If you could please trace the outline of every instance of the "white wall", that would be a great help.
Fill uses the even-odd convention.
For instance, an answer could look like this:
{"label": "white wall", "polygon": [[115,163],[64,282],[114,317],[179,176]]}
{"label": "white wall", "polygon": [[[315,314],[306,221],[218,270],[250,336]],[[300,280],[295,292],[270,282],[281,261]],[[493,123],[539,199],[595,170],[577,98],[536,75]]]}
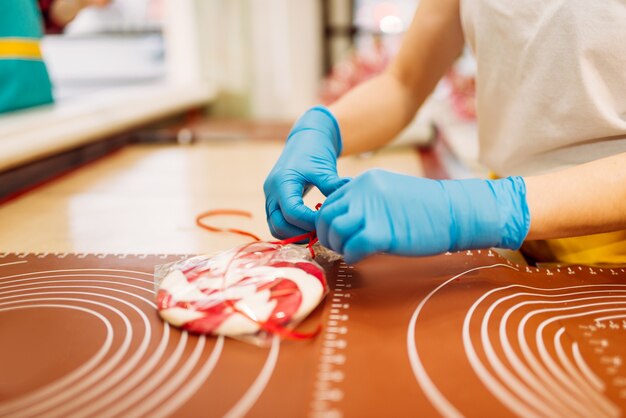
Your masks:
{"label": "white wall", "polygon": [[168,81],[175,83],[193,83],[202,79],[202,71],[200,67],[199,21],[196,12],[196,5],[194,0],[164,0],[164,23],[163,27],[166,52],[167,74]]}
{"label": "white wall", "polygon": [[308,107],[317,103],[321,76],[321,12],[318,0],[255,0],[250,2],[251,55],[252,59],[251,74],[251,97],[250,108],[253,117],[261,118],[282,119],[295,118]]}
{"label": "white wall", "polygon": [[240,97],[245,106],[235,106],[231,111],[236,113],[230,116],[240,116],[243,112],[256,119],[291,119],[296,117],[308,107],[317,103],[321,74],[321,14],[319,0],[166,0],[165,24],[169,66],[168,72],[172,80],[183,81],[199,78],[217,86],[225,100],[234,97]]}

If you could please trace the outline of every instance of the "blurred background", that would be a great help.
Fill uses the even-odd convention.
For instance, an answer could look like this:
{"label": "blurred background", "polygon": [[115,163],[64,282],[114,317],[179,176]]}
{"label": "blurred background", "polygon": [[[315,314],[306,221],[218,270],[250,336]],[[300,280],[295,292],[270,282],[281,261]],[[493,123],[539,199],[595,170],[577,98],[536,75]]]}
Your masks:
{"label": "blurred background", "polygon": [[93,0],[65,25],[58,25],[50,13],[47,17],[47,33],[43,42],[44,55],[52,77],[57,101],[110,88],[159,83],[164,81],[207,83],[219,93],[213,102],[227,116],[258,118],[294,118],[304,108],[320,101],[332,101],[353,86],[381,71],[397,50],[403,33],[410,23],[417,4],[416,0],[379,1],[373,0],[304,0],[295,2],[284,0]]}
{"label": "blurred background", "polygon": [[[57,100],[108,88],[168,81],[208,83],[217,93],[212,111],[218,114],[239,117],[283,119],[296,117],[305,108],[319,102],[330,103],[357,84],[382,71],[398,49],[403,34],[411,22],[419,0],[304,0],[295,2],[284,0],[92,0],[101,7],[85,7],[67,26],[54,28],[44,39],[44,52],[54,83]],[[473,118],[473,101],[469,100],[459,107],[461,117]],[[465,77],[472,75],[472,64],[467,62],[459,69]],[[471,94],[470,86],[454,85],[463,93]]]}
{"label": "blurred background", "polygon": [[[190,141],[199,137],[236,137],[250,134],[250,124],[261,122],[280,125],[281,129],[265,130],[265,136],[283,136],[297,116],[313,104],[331,103],[351,88],[382,71],[398,50],[403,34],[410,24],[419,0],[37,0],[46,24],[41,49],[53,86],[54,104],[0,114],[0,171],[99,139],[134,132],[135,139]],[[453,177],[464,177],[479,169],[475,162],[477,151],[474,100],[474,60],[466,51],[446,76],[410,126],[399,137],[395,144],[431,145],[438,136],[451,156],[448,170]],[[237,127],[246,126],[245,132],[239,132]]]}
{"label": "blurred background", "polygon": [[383,70],[398,48],[402,35],[410,23],[418,0],[305,0],[301,1],[271,0],[248,1],[238,0],[93,0],[92,5],[79,11],[75,18],[64,26],[53,23],[47,26],[48,32],[43,44],[44,54],[52,76],[57,100],[108,88],[168,81],[205,82],[220,92],[214,103],[222,114],[240,117],[265,118],[294,118],[304,108],[320,101],[331,102],[353,86]]}

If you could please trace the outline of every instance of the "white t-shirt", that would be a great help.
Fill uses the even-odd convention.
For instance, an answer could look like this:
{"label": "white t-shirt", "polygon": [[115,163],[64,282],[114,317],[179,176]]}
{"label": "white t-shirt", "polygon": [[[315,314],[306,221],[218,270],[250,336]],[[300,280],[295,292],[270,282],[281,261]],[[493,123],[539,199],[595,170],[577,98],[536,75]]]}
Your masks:
{"label": "white t-shirt", "polygon": [[461,17],[466,39],[473,51],[477,61],[477,105],[481,162],[500,176],[537,174],[587,162],[626,151],[626,0],[461,0]]}

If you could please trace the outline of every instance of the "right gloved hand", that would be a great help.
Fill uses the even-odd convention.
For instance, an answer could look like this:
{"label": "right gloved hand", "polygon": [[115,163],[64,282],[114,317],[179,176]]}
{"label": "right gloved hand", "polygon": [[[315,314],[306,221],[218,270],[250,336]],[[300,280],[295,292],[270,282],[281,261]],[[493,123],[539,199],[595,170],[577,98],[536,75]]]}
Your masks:
{"label": "right gloved hand", "polygon": [[523,177],[513,177],[497,180],[469,179],[459,180],[434,180],[404,175],[381,170],[370,170],[354,179],[325,201],[317,216],[317,235],[321,244],[344,255],[347,263],[352,264],[372,254],[382,252],[406,256],[419,256],[432,255],[450,251],[495,247],[513,249],[518,249],[526,237],[530,227],[530,214],[526,199],[526,186]]}
{"label": "right gloved hand", "polygon": [[340,178],[337,173],[337,159],[341,152],[342,144],[338,123],[327,107],[317,106],[306,111],[293,126],[281,155],[264,183],[264,191],[266,199],[266,216],[271,233],[280,240],[309,232],[315,229],[316,214],[303,203],[303,195],[308,187],[315,186],[327,197],[349,180]]}

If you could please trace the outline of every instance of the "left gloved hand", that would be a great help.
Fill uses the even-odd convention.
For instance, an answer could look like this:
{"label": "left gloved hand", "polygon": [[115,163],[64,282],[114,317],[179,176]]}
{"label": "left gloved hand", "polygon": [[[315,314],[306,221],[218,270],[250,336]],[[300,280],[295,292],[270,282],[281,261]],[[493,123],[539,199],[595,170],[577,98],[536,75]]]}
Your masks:
{"label": "left gloved hand", "polygon": [[526,202],[526,190],[524,180],[520,177],[511,177],[499,180],[433,180],[397,174],[381,170],[372,170],[361,175],[330,195],[319,212],[316,222],[317,235],[323,245],[343,254],[347,263],[354,263],[369,255],[380,252],[411,256],[432,255],[449,251],[494,247],[517,249],[522,243],[530,228],[530,217]]}
{"label": "left gloved hand", "polygon": [[270,230],[276,238],[283,239],[307,233],[315,228],[316,214],[303,203],[303,196],[308,187],[315,186],[327,197],[348,181],[339,177],[337,171],[337,159],[341,152],[342,144],[338,121],[330,110],[322,106],[317,106],[310,109],[299,118],[292,129],[280,157],[265,181],[264,186],[267,219]]}

